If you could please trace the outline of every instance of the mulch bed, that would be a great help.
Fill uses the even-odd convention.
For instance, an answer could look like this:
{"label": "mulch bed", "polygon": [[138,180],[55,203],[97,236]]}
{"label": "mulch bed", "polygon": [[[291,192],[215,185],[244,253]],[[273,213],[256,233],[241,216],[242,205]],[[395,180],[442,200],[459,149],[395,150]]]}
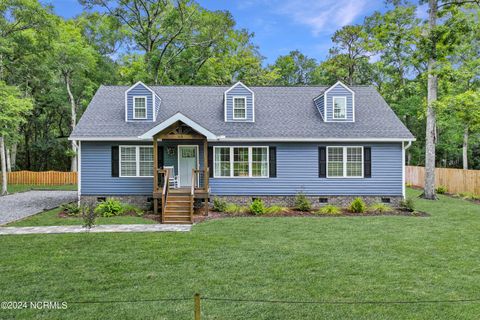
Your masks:
{"label": "mulch bed", "polygon": [[294,210],[289,210],[281,213],[273,214],[268,214],[256,216],[256,215],[244,213],[240,214],[229,214],[221,212],[213,211],[209,211],[208,216],[198,215],[194,215],[194,223],[197,223],[209,220],[222,219],[226,218],[247,217],[253,218],[258,217],[267,217],[271,218],[278,217],[314,217],[318,218],[331,217],[360,217],[383,216],[401,216],[422,217],[426,217],[430,216],[427,212],[416,211],[412,212],[401,210],[395,209],[390,212],[383,212],[385,213],[377,212],[353,213],[345,209],[340,209],[343,211],[339,214],[335,215],[323,214],[319,214],[311,212],[307,212]]}

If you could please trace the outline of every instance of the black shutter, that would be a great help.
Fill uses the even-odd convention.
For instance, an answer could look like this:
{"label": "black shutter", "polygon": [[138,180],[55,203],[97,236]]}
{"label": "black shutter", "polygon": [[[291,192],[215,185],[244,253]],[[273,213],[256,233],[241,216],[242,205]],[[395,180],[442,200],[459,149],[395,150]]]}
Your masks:
{"label": "black shutter", "polygon": [[162,169],[164,166],[164,147],[162,146],[157,146],[157,165],[158,169]]}
{"label": "black shutter", "polygon": [[276,178],[277,176],[277,163],[276,158],[277,160],[276,153],[276,147],[271,147],[273,146],[269,147],[269,177],[272,178]]}
{"label": "black shutter", "polygon": [[119,177],[119,147],[117,146],[112,146],[111,149],[111,176],[114,177]]}
{"label": "black shutter", "polygon": [[367,178],[371,178],[371,147],[364,147],[364,177]]}
{"label": "black shutter", "polygon": [[209,173],[209,177],[213,177],[214,168],[213,165],[213,147],[208,147],[208,161]]}
{"label": "black shutter", "polygon": [[319,153],[318,157],[319,173],[319,178],[326,178],[326,147],[324,146],[318,148],[318,153]]}

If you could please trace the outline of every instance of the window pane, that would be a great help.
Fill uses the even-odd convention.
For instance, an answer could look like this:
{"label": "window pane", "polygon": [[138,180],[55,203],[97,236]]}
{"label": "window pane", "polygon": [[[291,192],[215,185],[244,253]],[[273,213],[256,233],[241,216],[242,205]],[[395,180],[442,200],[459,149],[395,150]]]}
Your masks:
{"label": "window pane", "polygon": [[121,176],[136,176],[136,147],[121,147],[120,150],[121,155],[120,160],[121,163],[120,168],[121,172]]}
{"label": "window pane", "polygon": [[360,147],[347,147],[347,176],[353,177],[357,177],[362,176],[362,148]]}
{"label": "window pane", "polygon": [[252,176],[257,177],[267,177],[268,175],[268,151],[266,147],[253,147],[252,150]]}
{"label": "window pane", "polygon": [[246,99],[244,98],[234,98],[233,101],[233,108],[234,118],[246,118]]}
{"label": "window pane", "polygon": [[153,176],[153,148],[151,147],[140,147],[139,149],[140,155],[139,153],[140,163],[139,165],[140,169],[140,176]]}
{"label": "window pane", "polygon": [[222,147],[223,148],[215,148],[215,159],[214,164],[215,176],[225,177],[229,177],[230,175],[230,148],[226,148]]}
{"label": "window pane", "polygon": [[122,162],[121,165],[121,175],[124,176],[136,176],[136,163],[134,162]]}
{"label": "window pane", "polygon": [[249,176],[248,150],[248,148],[242,147],[235,147],[237,148],[233,148],[233,166],[234,176]]}
{"label": "window pane", "polygon": [[328,158],[328,169],[327,167],[329,177],[339,177],[343,176],[343,148],[339,147],[335,147],[331,148],[327,148]]}
{"label": "window pane", "polygon": [[346,116],[346,99],[342,98],[333,98],[334,104],[334,118],[345,118]]}
{"label": "window pane", "polygon": [[145,118],[146,116],[146,102],[144,97],[134,97],[134,117],[137,118]]}

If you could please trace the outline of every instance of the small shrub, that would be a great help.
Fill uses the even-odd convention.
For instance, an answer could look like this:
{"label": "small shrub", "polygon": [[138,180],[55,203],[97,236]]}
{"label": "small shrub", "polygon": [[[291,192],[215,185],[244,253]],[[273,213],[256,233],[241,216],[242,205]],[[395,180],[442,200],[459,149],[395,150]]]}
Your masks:
{"label": "small shrub", "polygon": [[124,213],[123,207],[121,202],[115,199],[109,198],[107,200],[102,202],[98,204],[94,211],[98,215],[102,216],[103,217],[111,217],[120,215]]}
{"label": "small shrub", "polygon": [[247,211],[247,209],[246,208],[233,203],[227,203],[224,212],[226,213],[234,215],[239,214],[241,214]]}
{"label": "small shrub", "polygon": [[414,202],[412,198],[405,198],[407,199],[403,199],[400,203],[400,208],[405,211],[414,212],[415,210],[415,206]]}
{"label": "small shrub", "polygon": [[213,203],[213,210],[219,212],[225,212],[227,205],[226,201],[222,200],[218,198],[214,198]]}
{"label": "small shrub", "polygon": [[255,199],[251,204],[249,208],[250,212],[253,214],[257,215],[261,215],[265,214],[266,210],[266,209],[262,200],[260,199]]}
{"label": "small shrub", "polygon": [[331,215],[337,215],[341,214],[341,210],[339,207],[329,204],[330,205],[326,205],[318,210],[317,212],[318,214]]}
{"label": "small shrub", "polygon": [[393,209],[389,206],[383,203],[374,203],[369,209],[370,211],[380,213],[385,213],[393,211]]}
{"label": "small shrub", "polygon": [[129,204],[123,204],[122,206],[123,212],[121,213],[128,215],[135,215],[140,217],[144,215],[145,212],[143,210],[136,206]]}
{"label": "small shrub", "polygon": [[477,195],[473,193],[469,192],[460,192],[462,193],[458,193],[457,196],[463,199],[468,200],[480,200],[480,195]]}
{"label": "small shrub", "polygon": [[295,198],[295,208],[300,211],[310,211],[312,206],[311,203],[303,192],[301,192],[297,194]]}
{"label": "small shrub", "polygon": [[69,216],[76,216],[80,214],[81,210],[81,208],[75,203],[69,203],[67,204],[61,205],[61,209]]}
{"label": "small shrub", "polygon": [[448,192],[448,190],[446,186],[440,185],[442,186],[438,186],[436,189],[436,193],[439,194],[444,194]]}
{"label": "small shrub", "polygon": [[367,207],[365,203],[362,199],[358,197],[359,198],[355,198],[351,203],[348,210],[354,213],[363,213],[366,211]]}
{"label": "small shrub", "polygon": [[83,221],[83,227],[90,229],[95,225],[96,218],[96,214],[94,209],[90,206],[82,206],[80,210],[81,210],[81,214]]}
{"label": "small shrub", "polygon": [[267,208],[266,207],[265,213],[270,215],[279,214],[284,212],[288,210],[287,208],[276,205],[274,205]]}
{"label": "small shrub", "polygon": [[411,187],[409,188],[413,187],[413,184],[411,182],[407,182],[405,185],[407,187]]}

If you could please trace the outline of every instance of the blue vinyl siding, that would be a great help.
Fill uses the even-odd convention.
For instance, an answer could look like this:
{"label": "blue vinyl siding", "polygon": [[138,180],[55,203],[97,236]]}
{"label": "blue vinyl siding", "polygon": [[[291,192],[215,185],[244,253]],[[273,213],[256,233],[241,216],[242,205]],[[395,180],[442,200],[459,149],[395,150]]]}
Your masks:
{"label": "blue vinyl siding", "polygon": [[[253,95],[246,87],[241,84],[238,84],[226,93],[226,121],[243,122],[254,122],[254,99]],[[246,119],[233,119],[233,97],[246,97]]]}
{"label": "blue vinyl siding", "polygon": [[323,95],[315,99],[314,102],[314,103],[320,113],[322,117],[322,119],[325,119],[324,108],[324,97]]}
{"label": "blue vinyl siding", "polygon": [[277,178],[210,178],[211,195],[293,195],[301,191],[309,195],[397,195],[402,196],[402,148],[401,143],[384,143],[347,144],[339,143],[322,145],[355,145],[370,146],[372,151],[372,178],[318,178],[318,147],[323,144],[313,143],[283,143],[279,144],[268,144],[277,147]]}
{"label": "blue vinyl siding", "polygon": [[[81,145],[81,195],[150,195],[153,191],[153,178],[135,177],[111,177],[111,147],[122,145],[143,145],[152,146],[152,143],[109,142],[88,142],[84,141]],[[191,141],[182,141],[181,143],[167,142],[158,144],[164,146],[164,166],[174,166],[178,175],[178,169],[177,161],[178,153],[177,145],[199,145],[199,158],[200,168],[203,168],[203,143]],[[169,146],[174,147],[174,154],[169,154],[167,148]]]}
{"label": "blue vinyl siding", "polygon": [[81,145],[81,195],[151,195],[153,188],[153,178],[143,177],[111,177],[111,147],[121,145],[147,145],[151,147],[152,143],[105,142],[88,142],[84,141]]}
{"label": "blue vinyl siding", "polygon": [[[402,143],[368,143],[350,144],[340,143],[330,144],[308,143],[264,143],[254,144],[250,143],[230,144],[215,143],[210,145],[220,146],[247,145],[277,146],[277,178],[210,178],[211,195],[247,195],[251,196],[272,195],[293,195],[301,191],[309,195],[369,195],[402,196]],[[127,178],[111,177],[111,145],[151,145],[151,143],[98,142],[82,142],[81,149],[81,195],[150,195],[153,188],[153,178]],[[318,178],[318,147],[322,145],[335,145],[340,146],[349,145],[370,146],[372,153],[372,178]],[[165,165],[175,165],[177,171],[177,143],[169,142],[165,144],[164,153]],[[203,146],[199,145],[199,152],[200,167],[203,168]],[[175,149],[174,155],[168,155],[167,145],[173,145]],[[180,144],[197,144],[186,141]]]}
{"label": "blue vinyl siding", "polygon": [[[137,86],[131,89],[127,94],[127,117],[128,121],[153,121],[153,96],[151,92],[147,88],[141,84],[137,84]],[[133,96],[147,96],[146,106],[147,104],[147,119],[133,119]]]}
{"label": "blue vinyl siding", "polygon": [[[326,121],[346,122],[350,122],[354,121],[353,98],[352,93],[341,85],[337,84],[336,86],[329,91],[326,95],[326,102],[327,106],[326,111]],[[346,97],[346,115],[347,115],[346,119],[333,119],[333,97],[337,97],[335,96]]]}

